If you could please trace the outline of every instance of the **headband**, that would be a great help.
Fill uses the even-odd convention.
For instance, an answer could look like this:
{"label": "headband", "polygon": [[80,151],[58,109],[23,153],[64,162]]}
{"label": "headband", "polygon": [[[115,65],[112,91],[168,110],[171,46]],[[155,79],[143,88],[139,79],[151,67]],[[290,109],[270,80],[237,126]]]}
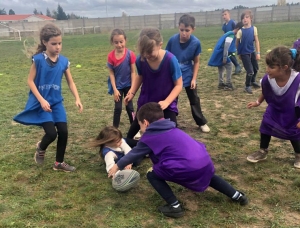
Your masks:
{"label": "headband", "polygon": [[293,49],[290,49],[292,55],[292,59],[295,60],[296,58],[297,50],[292,48]]}

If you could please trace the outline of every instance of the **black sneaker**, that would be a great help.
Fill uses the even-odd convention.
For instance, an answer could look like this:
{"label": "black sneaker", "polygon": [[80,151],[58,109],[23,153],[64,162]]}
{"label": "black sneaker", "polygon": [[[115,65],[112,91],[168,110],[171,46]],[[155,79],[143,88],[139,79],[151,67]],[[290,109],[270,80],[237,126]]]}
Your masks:
{"label": "black sneaker", "polygon": [[218,85],[218,89],[222,90],[223,88],[224,90],[225,84],[223,83],[219,83]]}
{"label": "black sneaker", "polygon": [[234,88],[232,84],[233,83],[228,83],[226,84],[225,85],[224,90],[226,91],[230,91],[234,90]]}
{"label": "black sneaker", "polygon": [[246,196],[243,192],[240,192],[241,196],[237,199],[233,201],[239,202],[238,203],[242,206],[244,206],[248,204],[248,200]]}
{"label": "black sneaker", "polygon": [[178,207],[175,207],[171,205],[167,204],[167,205],[162,206],[158,208],[158,211],[165,215],[165,216],[174,218],[178,218],[183,216],[184,214],[184,212],[180,204],[179,203]]}

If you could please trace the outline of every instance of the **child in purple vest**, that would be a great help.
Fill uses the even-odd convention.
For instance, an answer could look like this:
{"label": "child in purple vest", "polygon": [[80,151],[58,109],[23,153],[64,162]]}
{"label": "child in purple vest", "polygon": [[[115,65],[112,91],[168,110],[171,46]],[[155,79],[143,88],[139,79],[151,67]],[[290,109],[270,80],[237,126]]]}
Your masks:
{"label": "child in purple vest", "polygon": [[[140,54],[136,60],[136,66],[138,74],[133,81],[131,88],[124,100],[126,104],[132,100],[141,85],[141,89],[137,103],[137,110],[144,104],[150,102],[155,102],[159,103],[164,113],[164,117],[168,118],[177,124],[176,116],[178,115],[177,102],[177,98],[182,89],[183,84],[182,79],[182,74],[176,57],[168,51],[162,49],[163,39],[159,30],[155,28],[146,28],[141,31],[138,41],[138,49]],[[140,129],[137,119],[135,118],[127,134],[127,139],[133,139]]]}
{"label": "child in purple vest", "polygon": [[293,48],[299,50],[300,50],[300,38],[293,43]]}
{"label": "child in purple vest", "polygon": [[209,186],[226,195],[234,201],[244,205],[248,203],[247,197],[242,193],[233,188],[230,184],[215,174],[214,166],[204,144],[197,141],[181,130],[175,127],[175,123],[169,120],[164,118],[164,114],[160,105],[154,102],[150,102],[142,106],[137,114],[137,118],[143,135],[137,145],[126,155],[119,160],[109,171],[109,177],[113,177],[116,172],[120,169],[124,169],[127,165],[143,157],[148,154],[154,166],[148,170],[147,177],[150,183],[153,187],[168,204],[157,209],[167,217],[179,217],[183,216],[184,212],[181,205],[166,181],[174,182],[194,191],[199,192],[205,191]]}
{"label": "child in purple vest", "polygon": [[[236,46],[238,51],[238,55],[239,55],[243,63],[243,65],[246,71],[245,92],[249,94],[253,94],[252,90],[252,86],[255,88],[260,88],[260,84],[256,82],[256,76],[259,68],[257,60],[261,59],[260,58],[260,44],[259,44],[257,28],[252,25],[252,21],[253,17],[251,10],[247,10],[242,13],[241,18],[244,26],[239,30],[236,36]],[[253,45],[255,41],[255,46]]]}
{"label": "child in purple vest", "polygon": [[247,106],[248,108],[257,107],[265,100],[268,105],[264,114],[263,117],[260,128],[261,135],[260,144],[260,150],[248,156],[247,160],[254,163],[264,160],[267,158],[269,144],[272,136],[282,139],[290,140],[295,153],[295,158],[294,167],[300,168],[300,95],[300,50],[292,49],[285,47],[277,47],[267,54],[266,59],[267,69],[267,73],[263,78],[261,83],[262,87],[262,93],[258,98],[256,102],[250,102]]}

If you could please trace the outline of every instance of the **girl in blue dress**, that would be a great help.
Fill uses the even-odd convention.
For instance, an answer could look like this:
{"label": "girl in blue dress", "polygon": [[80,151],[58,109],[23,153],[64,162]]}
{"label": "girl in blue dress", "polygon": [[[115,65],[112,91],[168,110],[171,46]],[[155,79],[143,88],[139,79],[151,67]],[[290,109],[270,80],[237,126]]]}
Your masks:
{"label": "girl in blue dress", "polygon": [[24,111],[14,117],[14,121],[18,122],[25,125],[35,125],[43,127],[45,134],[42,139],[42,140],[37,143],[34,158],[36,163],[43,164],[46,150],[49,145],[57,138],[56,162],[52,165],[54,170],[61,170],[67,172],[75,171],[75,167],[71,166],[64,162],[64,157],[67,143],[68,135],[66,111],[63,105],[63,99],[61,91],[61,84],[63,73],[65,76],[69,87],[75,98],[75,103],[81,113],[83,109],[77,89],[72,77],[69,67],[69,63],[68,59],[60,54],[62,47],[62,42],[61,31],[53,24],[47,24],[41,29],[40,36],[40,43],[38,46],[36,54],[32,58],[32,63],[28,77],[28,83],[30,90],[28,100]]}

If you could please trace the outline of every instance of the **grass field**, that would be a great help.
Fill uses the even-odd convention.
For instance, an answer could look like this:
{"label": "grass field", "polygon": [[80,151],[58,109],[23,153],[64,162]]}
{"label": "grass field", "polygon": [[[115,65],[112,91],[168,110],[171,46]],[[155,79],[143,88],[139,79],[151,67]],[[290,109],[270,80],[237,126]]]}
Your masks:
{"label": "grass field", "polygon": [[[107,178],[105,167],[96,150],[88,148],[87,143],[95,137],[103,126],[112,125],[113,99],[107,93],[107,81],[106,56],[112,48],[109,43],[109,34],[64,37],[62,54],[68,57],[71,63],[71,70],[85,109],[80,115],[64,79],[63,86],[63,94],[68,115],[69,131],[69,141],[65,160],[78,169],[73,173],[54,172],[51,167],[55,158],[55,144],[51,145],[47,151],[45,164],[41,166],[36,165],[33,159],[36,142],[40,140],[43,134],[42,129],[20,125],[13,122],[12,117],[23,109],[27,98],[28,88],[26,83],[30,62],[22,52],[23,47],[21,42],[0,43],[0,136],[0,227],[143,227],[147,228],[162,227],[300,227],[300,171],[293,168],[294,155],[292,147],[289,142],[272,138],[270,146],[270,154],[266,162],[251,164],[246,161],[246,156],[259,148],[259,126],[266,104],[251,110],[246,109],[246,104],[251,101],[255,101],[261,91],[255,90],[253,96],[243,93],[245,74],[232,77],[236,90],[232,91],[221,91],[217,89],[217,69],[208,67],[207,63],[210,53],[207,49],[212,48],[222,32],[221,27],[198,27],[194,34],[202,41],[201,65],[198,80],[198,87],[203,111],[209,122],[211,133],[207,134],[202,133],[193,121],[185,91],[179,96],[179,113],[178,119],[179,127],[192,136],[206,144],[216,167],[216,173],[247,194],[250,201],[249,205],[242,207],[233,203],[225,196],[211,189],[201,193],[196,193],[174,184],[171,185],[179,199],[183,202],[186,213],[184,217],[179,219],[167,218],[158,213],[156,208],[165,203],[152,188],[145,177],[146,171],[152,164],[147,158],[136,170],[141,173],[141,181],[137,187],[126,193],[118,193],[111,188],[111,180]],[[294,40],[299,37],[299,22],[257,24],[261,46],[261,58],[258,80],[264,75],[265,69],[264,59],[266,51],[278,45],[291,46]],[[127,47],[134,50],[139,31],[129,31]],[[120,128],[125,135],[129,126],[125,110],[122,114]],[[178,30],[164,30],[162,33],[166,44],[168,38]],[[77,63],[83,67],[76,68]]]}

